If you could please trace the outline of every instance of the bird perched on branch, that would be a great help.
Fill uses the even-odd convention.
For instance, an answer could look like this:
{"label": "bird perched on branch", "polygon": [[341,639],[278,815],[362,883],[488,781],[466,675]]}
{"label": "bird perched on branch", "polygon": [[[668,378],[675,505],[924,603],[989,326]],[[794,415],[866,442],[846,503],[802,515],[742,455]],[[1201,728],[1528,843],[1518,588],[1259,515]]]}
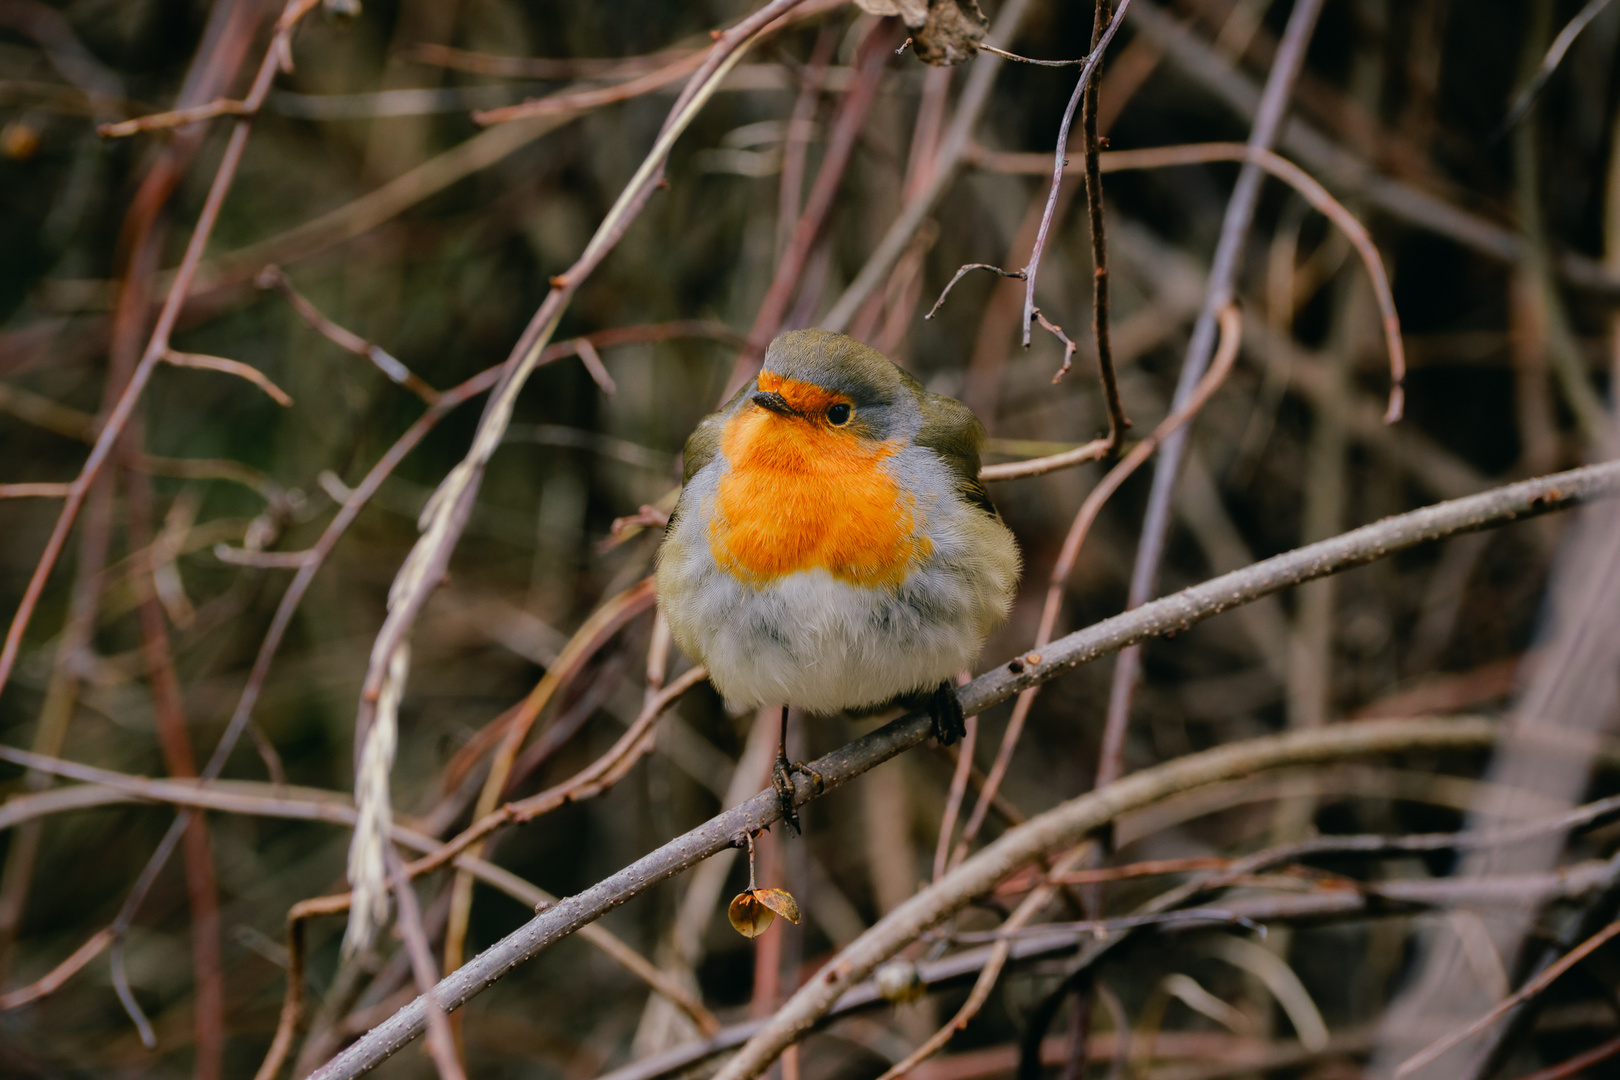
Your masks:
{"label": "bird perched on branch", "polygon": [[930,392],[874,349],[841,334],[799,329],[771,342],[759,377],[699,424],[685,446],[684,486],[658,555],[657,596],[677,645],[707,666],[712,683],[734,707],[782,702],[782,741],[772,777],[786,819],[796,831],[791,773],[811,771],[787,759],[785,743],[789,705],[811,713],[870,712],[895,703],[928,709],[939,742],[952,743],[963,733],[963,714],[950,680],[975,661],[988,633],[1008,615],[1020,568],[1019,550],[978,477],[984,428],[965,404]]}

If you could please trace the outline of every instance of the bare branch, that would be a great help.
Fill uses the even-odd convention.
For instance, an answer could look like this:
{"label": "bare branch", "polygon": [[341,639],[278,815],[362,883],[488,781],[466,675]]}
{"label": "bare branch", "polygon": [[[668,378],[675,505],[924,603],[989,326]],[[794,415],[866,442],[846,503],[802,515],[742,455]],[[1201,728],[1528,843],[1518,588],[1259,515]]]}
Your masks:
{"label": "bare branch", "polygon": [[968,273],[973,270],[986,270],[1006,278],[1022,279],[1026,276],[1024,270],[1008,271],[992,264],[980,263],[969,263],[960,267],[944,288],[924,319],[932,319],[957,283]]}
{"label": "bare branch", "polygon": [[1070,450],[1039,458],[984,466],[980,469],[980,479],[989,482],[1016,479],[1044,474],[1106,457],[1112,449],[1109,438],[1097,439]]}
{"label": "bare branch", "polygon": [[238,376],[252,383],[283,407],[291,407],[292,399],[259,370],[239,361],[208,355],[177,352],[170,349],[163,358],[174,366],[216,371]]}
{"label": "bare branch", "polygon": [[1485,1014],[1459,1031],[1438,1040],[1400,1065],[1394,1075],[1397,1080],[1412,1073],[1469,1037],[1483,1030],[1514,1006],[1537,995],[1568,970],[1609,940],[1620,934],[1620,921],[1613,922],[1578,946]]}
{"label": "bare branch", "polygon": [[1022,341],[1025,348],[1029,348],[1035,309],[1034,293],[1040,262],[1054,217],[1066,159],[1070,128],[1076,111],[1107,49],[1131,5],[1131,0],[1122,0],[1112,20],[1088,56],[1060,123],[1054,156],[1053,176],[1042,218],[1025,272],[1026,281]]}
{"label": "bare branch", "polygon": [[221,98],[203,105],[144,116],[124,121],[98,124],[96,129],[98,134],[105,138],[119,138],[145,131],[158,130],[187,125],[225,115],[248,117],[256,114],[258,106],[252,102]]}
{"label": "bare branch", "polygon": [[1039,309],[1035,308],[1032,313],[1042,327],[1059,339],[1064,347],[1064,357],[1059,369],[1053,376],[1051,381],[1054,385],[1058,383],[1071,367],[1073,357],[1077,350],[1077,346],[1064,332],[1061,327],[1051,322]]}
{"label": "bare branch", "polygon": [[0,484],[0,499],[11,498],[65,498],[72,492],[72,485],[67,483],[16,483],[12,484]]}
{"label": "bare branch", "polygon": [[439,399],[439,392],[406,368],[404,364],[380,347],[367,341],[329,319],[295,289],[278,266],[272,264],[263,268],[255,278],[257,288],[275,288],[311,327],[341,348],[369,360],[392,381],[405,387],[431,406]]}
{"label": "bare branch", "polygon": [[1519,123],[1528,112],[1542,89],[1576,39],[1585,29],[1608,5],[1611,0],[1590,0],[1560,32],[1551,44],[1545,56],[1527,83],[1515,97],[1495,135],[1497,139]]}
{"label": "bare branch", "polygon": [[605,395],[614,395],[617,391],[617,386],[605,367],[597,350],[588,338],[582,336],[569,343],[575,348],[582,363],[593,380]]}

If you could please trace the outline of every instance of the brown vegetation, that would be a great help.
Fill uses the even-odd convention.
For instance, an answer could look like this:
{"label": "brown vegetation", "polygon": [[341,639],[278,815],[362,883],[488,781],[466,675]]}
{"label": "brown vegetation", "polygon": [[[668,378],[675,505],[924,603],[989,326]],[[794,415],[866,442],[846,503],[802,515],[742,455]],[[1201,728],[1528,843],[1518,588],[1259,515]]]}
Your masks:
{"label": "brown vegetation", "polygon": [[[1620,687],[1620,477],[1612,402],[1620,377],[1620,7],[1603,0],[999,0],[896,0],[645,3],[0,0],[0,761],[0,1074],[354,1077],[364,1071],[652,1079],[717,1068],[723,1079],[855,1077],[1559,1077],[1614,1065]],[[1026,554],[1021,601],[959,693],[971,720],[959,747],[931,746],[926,717],[796,720],[793,736],[826,785],[799,784],[806,836],[785,840],[769,778],[775,715],[731,717],[659,621],[648,574],[692,425],[753,371],[775,333],[807,324],[850,332],[980,413],[993,437],[983,476]]]}

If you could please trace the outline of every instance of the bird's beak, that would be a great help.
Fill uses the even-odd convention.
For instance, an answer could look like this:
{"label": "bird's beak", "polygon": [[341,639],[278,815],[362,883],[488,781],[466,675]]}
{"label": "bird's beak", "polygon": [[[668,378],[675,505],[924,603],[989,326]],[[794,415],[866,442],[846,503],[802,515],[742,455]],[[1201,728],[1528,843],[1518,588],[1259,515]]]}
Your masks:
{"label": "bird's beak", "polygon": [[752,399],[755,404],[770,411],[786,417],[795,417],[800,414],[796,411],[779,392],[757,392],[752,395]]}

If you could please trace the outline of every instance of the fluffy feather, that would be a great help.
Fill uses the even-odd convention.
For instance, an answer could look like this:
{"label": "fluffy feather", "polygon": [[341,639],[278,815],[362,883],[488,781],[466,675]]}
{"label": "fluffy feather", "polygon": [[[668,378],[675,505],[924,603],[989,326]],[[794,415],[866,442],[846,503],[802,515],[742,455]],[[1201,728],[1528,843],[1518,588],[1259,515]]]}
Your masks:
{"label": "fluffy feather", "polygon": [[976,480],[982,427],[961,403],[929,394],[875,351],[837,335],[802,330],[776,339],[764,367],[774,388],[792,379],[826,391],[825,400],[853,401],[856,416],[848,425],[830,425],[815,412],[783,417],[752,402],[749,387],[699,427],[688,447],[688,480],[658,556],[657,592],[677,645],[706,664],[718,690],[738,707],[781,702],[819,713],[856,710],[933,688],[975,660],[987,635],[1008,614],[1019,571],[1018,548]]}

